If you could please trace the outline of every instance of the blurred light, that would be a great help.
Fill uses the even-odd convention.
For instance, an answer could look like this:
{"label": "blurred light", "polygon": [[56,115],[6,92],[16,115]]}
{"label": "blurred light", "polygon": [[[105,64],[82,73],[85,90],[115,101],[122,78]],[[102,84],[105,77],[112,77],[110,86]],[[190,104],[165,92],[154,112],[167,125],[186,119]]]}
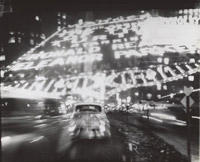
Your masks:
{"label": "blurred light", "polygon": [[175,120],[173,123],[173,124],[181,126],[186,126],[187,123],[185,121],[179,120]]}
{"label": "blurred light", "polygon": [[129,95],[127,98],[127,103],[130,103],[131,101],[131,97]]}
{"label": "blurred light", "polygon": [[63,102],[61,105],[61,108],[65,108],[65,104]]}
{"label": "blurred light", "polygon": [[149,94],[148,92],[147,97],[149,100],[152,96],[152,94],[150,93]]}
{"label": "blurred light", "polygon": [[67,86],[68,89],[71,89],[73,87],[72,83],[68,83]]}
{"label": "blurred light", "polygon": [[182,91],[181,89],[179,93],[183,93],[183,89]]}
{"label": "blurred light", "polygon": [[153,117],[141,116],[144,118],[148,118],[162,123],[163,121],[159,119]]}
{"label": "blurred light", "polygon": [[177,117],[170,115],[159,113],[150,113],[150,115],[158,117],[164,119],[173,120],[177,119],[175,118]]}
{"label": "blurred light", "polygon": [[165,84],[163,87],[164,90],[167,90],[167,86]]}
{"label": "blurred light", "polygon": [[58,31],[61,30],[61,26],[58,26],[57,29]]}
{"label": "blurred light", "polygon": [[43,76],[35,76],[35,77],[37,81],[43,80],[47,79]]}
{"label": "blurred light", "polygon": [[41,20],[40,19],[39,16],[36,16],[35,19],[37,21]]}
{"label": "blurred light", "polygon": [[27,104],[27,107],[30,107],[30,104]]}
{"label": "blurred light", "polygon": [[192,14],[193,13],[193,9],[189,9],[189,13]]}
{"label": "blurred light", "polygon": [[162,62],[162,58],[158,57],[160,58],[157,58],[157,60],[160,64]]}
{"label": "blurred light", "polygon": [[13,77],[13,74],[9,74],[9,77]]}
{"label": "blurred light", "polygon": [[135,92],[135,96],[139,96],[139,93],[137,92]]}
{"label": "blurred light", "polygon": [[39,119],[43,116],[42,115],[38,115],[34,118]]}
{"label": "blurred light", "polygon": [[15,37],[11,37],[8,42],[9,43],[15,43]]}
{"label": "blurred light", "polygon": [[68,132],[69,131],[71,132],[75,130],[76,126],[77,125],[72,125],[74,126],[69,126],[68,128]]}
{"label": "blurred light", "polygon": [[157,98],[160,99],[161,97],[160,93],[159,95],[158,93]]}
{"label": "blurred light", "polygon": [[174,96],[174,94],[172,92],[170,95],[170,98],[173,98]]}
{"label": "blurred light", "polygon": [[179,14],[183,14],[183,10],[179,10],[178,14],[179,12]]}
{"label": "blurred light", "polygon": [[15,32],[12,31],[8,32],[12,35],[14,35]]}
{"label": "blurred light", "polygon": [[0,72],[0,77],[3,78],[4,78],[4,73],[5,73],[2,69]]}
{"label": "blurred light", "polygon": [[6,60],[6,56],[4,55],[0,55],[0,61],[5,61]]}
{"label": "blurred light", "polygon": [[40,36],[41,39],[45,39],[46,38],[44,33],[43,32]]}
{"label": "blurred light", "polygon": [[164,64],[167,64],[165,65],[169,64],[169,58],[164,58]]}
{"label": "blurred light", "polygon": [[[47,126],[47,124],[40,124],[33,127],[39,128],[43,128]],[[48,119],[42,119],[44,120],[40,120],[39,122],[43,122],[47,120]]]}
{"label": "blurred light", "polygon": [[194,81],[194,76],[188,76],[188,80],[190,81]]}
{"label": "blurred light", "polygon": [[126,99],[122,99],[122,103],[126,103]]}
{"label": "blurred light", "polygon": [[186,14],[188,13],[188,9],[184,9],[183,11],[185,15]]}
{"label": "blurred light", "polygon": [[157,82],[156,85],[157,90],[161,90],[161,83],[159,82]]}
{"label": "blurred light", "polygon": [[11,137],[9,136],[4,136],[6,137],[1,137],[1,140],[2,144],[7,142],[11,140]]}
{"label": "blurred light", "polygon": [[101,132],[103,132],[107,129],[105,129],[105,125],[100,125],[99,127]]}
{"label": "blurred light", "polygon": [[192,118],[197,119],[199,119],[200,121],[200,117],[198,116],[192,116]]}
{"label": "blurred light", "polygon": [[65,19],[66,19],[66,15],[63,15],[62,18]]}
{"label": "blurred light", "polygon": [[38,137],[37,137],[30,141],[30,143],[36,142],[44,138],[44,136],[40,136]]}

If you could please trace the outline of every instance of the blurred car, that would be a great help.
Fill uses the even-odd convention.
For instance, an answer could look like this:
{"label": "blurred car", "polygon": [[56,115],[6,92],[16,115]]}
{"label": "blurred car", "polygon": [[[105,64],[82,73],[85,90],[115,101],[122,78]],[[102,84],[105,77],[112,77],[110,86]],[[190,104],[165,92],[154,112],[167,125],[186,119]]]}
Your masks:
{"label": "blurred car", "polygon": [[111,137],[110,126],[109,122],[105,113],[103,106],[99,104],[93,103],[78,103],[74,105],[73,104],[72,109],[71,120],[69,125],[68,130],[73,138],[86,139],[100,139],[107,138]]}

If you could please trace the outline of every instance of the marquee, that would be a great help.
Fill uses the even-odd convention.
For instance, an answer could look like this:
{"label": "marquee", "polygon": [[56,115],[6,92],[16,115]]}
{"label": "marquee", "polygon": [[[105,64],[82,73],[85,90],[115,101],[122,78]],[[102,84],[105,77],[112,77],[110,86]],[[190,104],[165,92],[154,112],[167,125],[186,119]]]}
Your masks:
{"label": "marquee", "polygon": [[[8,75],[5,79],[5,85],[25,89],[41,91],[64,94],[67,90],[67,85],[68,81],[72,84],[71,93],[82,93],[85,87],[91,92],[87,96],[94,96],[103,100],[104,92],[108,98],[118,92],[135,87],[155,85],[158,82],[162,83],[163,81],[167,82],[182,78],[181,73],[178,79],[175,71],[181,71],[181,68],[178,64],[175,68],[170,65],[158,66],[152,70],[151,65],[145,69],[134,70],[127,72],[125,68],[135,69],[137,65],[135,63],[139,59],[151,56],[156,58],[160,57],[164,57],[166,53],[177,54],[181,56],[194,55],[200,55],[200,38],[196,35],[200,35],[199,20],[198,16],[190,17],[175,17],[169,18],[157,16],[152,16],[150,12],[142,14],[125,17],[110,18],[103,20],[97,20],[93,22],[81,22],[77,24],[70,25],[58,31],[35,47],[20,57],[9,66]],[[196,67],[200,65],[197,62],[193,65],[187,64],[185,72],[186,76],[200,71]],[[72,72],[82,69],[84,83],[79,86],[80,76],[74,73],[70,74],[62,69],[76,69]],[[120,76],[122,80],[126,80],[123,76],[126,72],[132,82],[131,84],[126,82],[116,83],[114,78]],[[149,71],[155,76],[160,75],[161,79],[151,78],[149,82]],[[120,70],[122,72],[117,72],[116,63],[124,63]],[[102,77],[97,77],[95,73],[99,71],[105,80],[97,81]],[[46,79],[38,81],[38,74]],[[105,89],[112,84],[112,92]],[[54,71],[58,76],[53,78],[52,71]],[[22,73],[25,77],[17,77]],[[64,88],[58,88],[60,83]],[[110,74],[110,70],[115,72]],[[91,73],[89,76],[85,73]],[[142,80],[140,84],[138,79]],[[95,79],[91,79],[92,75]]]}

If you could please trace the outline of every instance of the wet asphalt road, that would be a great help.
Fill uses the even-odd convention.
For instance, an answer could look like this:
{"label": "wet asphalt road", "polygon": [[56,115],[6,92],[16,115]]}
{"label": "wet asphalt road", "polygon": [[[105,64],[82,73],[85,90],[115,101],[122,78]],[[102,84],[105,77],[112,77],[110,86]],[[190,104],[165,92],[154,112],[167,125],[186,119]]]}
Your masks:
{"label": "wet asphalt road", "polygon": [[[130,151],[127,146],[127,140],[125,136],[119,131],[118,124],[119,120],[127,120],[126,114],[116,113],[112,114],[108,114],[108,119],[110,120],[111,128],[111,138],[98,140],[97,139],[85,140],[78,139],[74,140],[70,139],[69,135],[66,131],[68,127],[67,124],[69,120],[65,118],[52,118],[44,120],[38,120],[36,125],[31,125],[36,122],[36,121],[28,123],[27,120],[20,120],[22,123],[27,125],[18,124],[18,127],[16,130],[24,136],[25,136],[27,130],[31,135],[36,134],[44,136],[45,140],[38,141],[33,143],[29,142],[27,146],[32,149],[29,151],[26,147],[19,151],[17,157],[22,157],[25,151],[28,159],[35,158],[37,154],[33,154],[36,149],[46,148],[41,151],[46,151],[46,155],[43,160],[46,161],[45,158],[50,156],[55,157],[54,153],[59,151],[63,154],[57,159],[52,162],[94,162],[120,162],[129,161],[131,162]],[[154,132],[158,132],[164,136],[169,143],[175,141],[179,141],[174,145],[184,144],[186,140],[183,133],[182,136],[179,131],[170,131],[170,129],[160,130],[162,129],[158,129]],[[135,117],[130,115],[129,120],[132,124],[139,124]],[[15,130],[15,125],[9,122],[13,131]],[[113,126],[112,119],[118,121]],[[47,151],[47,148],[52,151],[53,155]],[[140,123],[140,127],[142,125],[144,126],[145,123]],[[9,129],[8,124],[5,129]],[[186,149],[183,145],[181,149]],[[28,136],[26,140],[31,137]],[[19,129],[20,125],[22,129]],[[166,137],[170,134],[170,137]],[[12,145],[10,148],[14,148]],[[29,162],[26,159],[25,162]],[[8,120],[5,121],[8,122]]]}

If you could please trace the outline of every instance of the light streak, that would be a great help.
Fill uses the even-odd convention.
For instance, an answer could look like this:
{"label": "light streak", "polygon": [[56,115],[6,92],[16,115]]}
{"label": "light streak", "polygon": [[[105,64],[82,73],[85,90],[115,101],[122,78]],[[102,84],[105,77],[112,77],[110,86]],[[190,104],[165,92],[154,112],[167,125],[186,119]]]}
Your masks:
{"label": "light streak", "polygon": [[200,117],[198,116],[192,116],[193,119],[199,119],[200,121]]}
{"label": "light streak", "polygon": [[159,113],[150,113],[150,115],[158,117],[164,119],[173,120],[177,119],[175,118],[177,117],[170,115]]}
{"label": "light streak", "polygon": [[30,143],[33,143],[38,141],[44,138],[44,136],[41,136],[37,137],[30,141]]}
{"label": "light streak", "polygon": [[153,117],[141,116],[144,118],[148,118],[156,121],[162,123],[164,121]]}

